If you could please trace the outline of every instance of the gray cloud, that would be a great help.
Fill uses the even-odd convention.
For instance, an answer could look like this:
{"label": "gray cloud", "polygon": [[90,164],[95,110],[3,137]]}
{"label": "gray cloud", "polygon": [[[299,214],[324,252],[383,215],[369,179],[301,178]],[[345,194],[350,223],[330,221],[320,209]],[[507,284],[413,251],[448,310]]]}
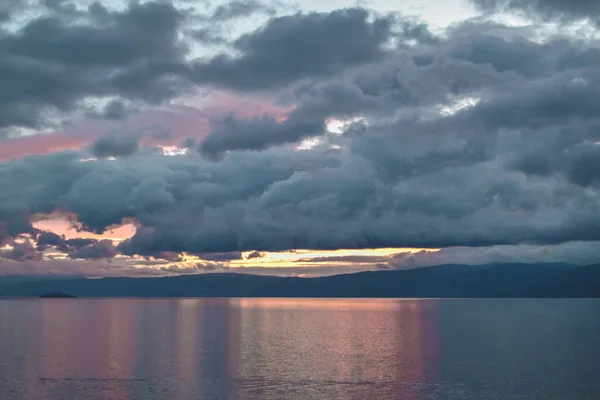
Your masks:
{"label": "gray cloud", "polygon": [[181,147],[188,149],[192,149],[197,147],[197,138],[193,137],[186,137],[181,144]]}
{"label": "gray cloud", "polygon": [[[460,247],[481,250],[480,260],[499,260],[503,258],[481,249],[499,250],[499,246],[542,246],[574,249],[567,244],[600,242],[598,207],[600,197],[598,88],[600,83],[599,52],[596,43],[562,37],[541,42],[531,39],[527,30],[471,21],[448,30],[444,36],[391,50],[380,47],[388,38],[388,17],[370,23],[364,11],[351,10],[324,14],[301,14],[269,21],[265,27],[240,39],[238,57],[226,56],[223,75],[193,77],[207,83],[247,90],[270,88],[277,101],[294,107],[285,120],[268,115],[252,119],[229,115],[218,121],[199,149],[210,161],[193,154],[170,157],[140,150],[126,159],[80,162],[82,154],[70,152],[31,157],[0,164],[0,221],[4,239],[31,231],[30,214],[60,210],[74,213],[85,228],[98,233],[131,217],[141,226],[133,238],[120,244],[118,250],[129,255],[232,253],[300,248],[319,249],[392,247]],[[357,25],[362,39],[347,38],[357,42],[357,55],[349,55],[350,47],[337,42],[344,39],[331,33],[334,52],[323,59],[308,57],[300,70],[280,56],[295,47],[275,39],[272,53],[267,45],[279,30],[284,38],[299,37],[299,50],[322,52],[332,43],[321,43],[312,32],[330,32],[330,23],[336,33]],[[323,127],[329,118],[364,118],[331,135]],[[309,151],[298,151],[288,145],[316,135],[322,141]],[[248,81],[254,66],[281,66],[276,74],[265,70]],[[555,252],[545,258],[532,251],[529,259],[568,258]],[[196,69],[209,68],[220,56]]]}
{"label": "gray cloud", "polygon": [[[183,255],[179,253],[175,252],[166,251],[162,251],[155,254],[153,256],[155,259],[162,260],[169,262],[176,262],[183,261]],[[154,263],[157,261],[151,261]]]}
{"label": "gray cloud", "polygon": [[111,120],[120,120],[124,118],[129,112],[125,104],[118,100],[113,100],[108,103],[102,111],[100,116],[106,119]]}
{"label": "gray cloud", "polygon": [[225,4],[220,5],[215,9],[210,18],[213,21],[220,22],[242,17],[247,17],[256,13],[264,13],[270,15],[274,15],[276,11],[275,11],[274,7],[267,5],[267,4],[257,0],[233,0]]}
{"label": "gray cloud", "polygon": [[267,116],[251,119],[238,119],[233,116],[228,116],[215,123],[211,132],[198,146],[199,152],[211,159],[219,158],[225,151],[238,150],[261,150],[268,147],[288,143],[293,143],[310,136],[321,136],[325,129],[325,121],[323,117],[316,113],[307,112],[303,109],[299,109],[291,114],[284,122],[278,122],[275,118]]}
{"label": "gray cloud", "polygon": [[230,272],[229,266],[225,264],[217,262],[199,262],[191,266],[187,266],[171,265],[158,268],[162,272],[177,274],[190,274],[222,272]]}
{"label": "gray cloud", "polygon": [[0,24],[5,22],[9,22],[14,13],[24,11],[22,10],[30,5],[27,0],[5,0],[0,5]]}
{"label": "gray cloud", "polygon": [[263,90],[288,84],[293,81],[304,78],[332,74],[346,67],[381,59],[386,53],[383,47],[392,37],[393,17],[379,17],[371,22],[367,11],[362,9],[347,9],[324,13],[298,14],[271,19],[264,27],[238,38],[233,44],[234,48],[241,56],[233,57],[223,53],[206,62],[198,62],[193,66],[192,79],[199,83],[223,86],[240,90]]}
{"label": "gray cloud", "polygon": [[69,254],[69,258],[74,259],[90,259],[94,260],[103,259],[110,259],[115,257],[118,253],[116,248],[110,240],[101,240],[96,243],[81,247],[73,251]]}
{"label": "gray cloud", "polygon": [[61,247],[65,247],[65,239],[58,235],[51,232],[41,231],[38,236],[37,234],[36,241],[38,249],[42,250],[50,246]]}
{"label": "gray cloud", "polygon": [[600,13],[600,3],[596,0],[577,0],[573,1],[551,0],[471,0],[475,5],[484,10],[489,12],[508,11],[519,11],[536,17],[547,18],[556,18],[564,20],[585,19],[585,18],[596,19]]}
{"label": "gray cloud", "polygon": [[[0,40],[0,130],[4,135],[19,127],[38,128],[50,126],[52,120],[84,110],[88,116],[117,120],[145,105],[155,105],[179,95],[194,91],[194,84],[235,88],[239,90],[263,90],[276,87],[284,87],[300,79],[330,75],[346,68],[379,60],[390,53],[384,47],[395,34],[391,28],[398,20],[393,16],[377,16],[364,9],[337,10],[330,13],[298,14],[270,19],[265,26],[234,40],[233,47],[238,56],[223,53],[207,59],[189,60],[189,44],[194,40],[210,44],[224,43],[226,39],[212,26],[195,23],[198,11],[179,9],[169,2],[132,2],[123,10],[111,10],[97,2],[87,7],[69,2],[32,0],[42,13],[29,21],[18,31],[3,31]],[[261,10],[271,12],[272,7],[253,1],[233,1],[214,10],[213,18],[226,19]],[[404,21],[406,38],[426,36],[425,28]],[[8,20],[18,15],[19,7],[4,7]],[[98,99],[111,100],[103,109],[89,108]]]}
{"label": "gray cloud", "polygon": [[[86,9],[73,8],[73,12],[65,13],[66,8],[72,9],[70,3],[56,2],[47,2],[55,12],[58,6],[62,11],[43,15],[27,22],[23,28],[15,32],[3,32],[0,38],[0,128],[8,128],[17,126],[38,127],[45,125],[49,115],[76,110],[82,101],[91,97],[117,96],[149,103],[156,103],[182,91],[182,80],[174,75],[182,70],[181,66],[187,49],[178,39],[178,32],[184,20],[183,14],[167,2],[130,3],[124,11],[111,11],[96,2]],[[106,117],[114,117],[121,113],[115,102],[105,112]]]}
{"label": "gray cloud", "polygon": [[212,261],[224,261],[239,260],[243,259],[242,253],[238,251],[233,252],[211,253],[201,253],[196,255],[203,260]]}
{"label": "gray cloud", "polygon": [[[81,249],[85,247],[89,255],[91,247],[92,249],[99,241],[95,239],[79,238],[66,239],[52,232],[44,231],[39,231],[34,234],[35,241],[37,245],[38,250],[42,251],[52,247],[69,255],[72,253],[76,253]],[[102,248],[106,248],[106,243],[98,245]]]}
{"label": "gray cloud", "polygon": [[12,243],[12,250],[0,251],[0,258],[2,258],[17,261],[38,261],[42,259],[43,255],[39,252],[28,241],[23,243]]}
{"label": "gray cloud", "polygon": [[254,251],[252,252],[246,256],[246,259],[259,259],[264,257],[265,256],[263,253],[256,251]]}
{"label": "gray cloud", "polygon": [[[188,157],[163,159],[157,156],[130,159],[131,176],[115,185],[98,185],[90,173],[61,196],[63,208],[77,213],[84,224],[95,227],[110,226],[125,216],[133,217],[149,228],[139,230],[133,239],[119,247],[128,254],[152,254],[158,251],[218,252],[252,250],[276,250],[294,248],[393,247],[399,246],[440,247],[459,245],[480,246],[535,241],[553,243],[571,240],[598,240],[594,216],[598,193],[554,178],[553,185],[545,184],[546,180],[532,180],[521,173],[503,170],[501,162],[475,161],[470,165],[430,169],[423,175],[395,177],[395,181],[382,182],[377,165],[348,152],[332,153],[286,151],[255,154],[235,154],[227,163],[205,164]],[[143,184],[148,174],[162,177],[163,184]],[[117,168],[109,175],[114,181],[120,173]],[[137,192],[146,194],[142,196],[132,195]],[[122,249],[129,245],[129,253]]]}
{"label": "gray cloud", "polygon": [[270,267],[245,267],[241,269],[234,269],[220,263],[198,263],[190,267],[173,265],[159,266],[137,266],[119,263],[115,260],[111,262],[95,260],[71,260],[15,261],[0,258],[0,275],[61,275],[95,277],[113,277],[117,276],[138,277],[148,277],[223,272],[268,275],[295,276],[320,276],[364,271],[365,267],[357,268],[350,266],[327,266],[319,268],[309,267],[288,267],[284,268]]}
{"label": "gray cloud", "polygon": [[68,239],[64,241],[64,243],[67,249],[79,249],[86,246],[91,245],[97,242],[97,240],[95,239],[78,238],[74,238],[72,239]]}
{"label": "gray cloud", "polygon": [[[172,5],[163,2],[139,4],[133,2],[122,12],[110,11],[97,3],[89,7],[82,15],[85,19],[76,23],[57,16],[45,16],[28,22],[19,33],[5,36],[2,41],[2,49],[13,55],[51,61],[64,64],[82,66],[86,65],[97,66],[110,65],[119,67],[180,57],[183,49],[179,47],[176,37],[178,27],[183,17]],[[140,41],[138,35],[147,35],[148,40]]]}
{"label": "gray cloud", "polygon": [[70,259],[62,260],[35,260],[17,261],[4,259],[0,258],[0,274],[5,275],[61,275],[95,277],[112,277],[116,276],[145,277],[170,275],[169,273],[153,267],[137,267],[104,260],[74,260]]}
{"label": "gray cloud", "polygon": [[227,38],[223,34],[223,33],[213,27],[203,27],[201,28],[197,28],[190,30],[190,36],[197,41],[202,43],[206,45],[221,45],[227,43]]}
{"label": "gray cloud", "polygon": [[134,136],[123,134],[124,135],[112,134],[102,136],[93,143],[91,147],[91,151],[93,155],[100,158],[113,157],[120,157],[129,156],[136,152],[138,148],[138,140]]}
{"label": "gray cloud", "polygon": [[600,263],[600,252],[598,248],[599,242],[568,242],[562,244],[547,246],[526,245],[481,247],[475,248],[458,247],[443,249],[438,252],[432,252],[404,253],[396,255],[389,260],[389,265],[394,268],[407,268],[454,264],[479,265],[494,263],[522,263],[526,264],[565,263],[584,265]]}

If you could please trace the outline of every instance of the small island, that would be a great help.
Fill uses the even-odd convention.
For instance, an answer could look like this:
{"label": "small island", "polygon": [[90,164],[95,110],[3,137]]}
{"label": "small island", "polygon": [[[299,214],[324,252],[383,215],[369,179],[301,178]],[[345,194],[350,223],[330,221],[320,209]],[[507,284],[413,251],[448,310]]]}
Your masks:
{"label": "small island", "polygon": [[76,298],[78,297],[70,294],[69,294],[57,292],[52,292],[54,293],[45,293],[39,296],[39,298],[67,298],[71,299]]}

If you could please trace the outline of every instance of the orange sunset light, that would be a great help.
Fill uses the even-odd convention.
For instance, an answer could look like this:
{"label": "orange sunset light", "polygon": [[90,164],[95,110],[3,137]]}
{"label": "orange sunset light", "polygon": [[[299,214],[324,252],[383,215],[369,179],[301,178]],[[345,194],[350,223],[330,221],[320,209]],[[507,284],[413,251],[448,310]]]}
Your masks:
{"label": "orange sunset light", "polygon": [[[327,265],[371,265],[386,261],[393,256],[401,253],[436,252],[441,249],[409,248],[378,248],[374,249],[351,249],[321,250],[299,249],[284,251],[260,251],[260,257],[250,257],[251,251],[242,252],[242,258],[235,260],[224,260],[231,268],[256,266],[280,268],[285,267],[317,267]],[[34,228],[55,233],[68,239],[77,238],[87,238],[100,240],[107,239],[111,240],[116,244],[132,237],[136,231],[136,226],[132,223],[126,223],[108,230],[102,234],[97,234],[77,229],[77,224],[67,215],[58,214],[46,216],[38,216],[33,223]],[[204,260],[201,256],[183,253],[183,261],[172,263],[182,266],[191,265],[197,262],[206,262],[211,260]],[[127,257],[126,258],[133,261],[144,257]]]}

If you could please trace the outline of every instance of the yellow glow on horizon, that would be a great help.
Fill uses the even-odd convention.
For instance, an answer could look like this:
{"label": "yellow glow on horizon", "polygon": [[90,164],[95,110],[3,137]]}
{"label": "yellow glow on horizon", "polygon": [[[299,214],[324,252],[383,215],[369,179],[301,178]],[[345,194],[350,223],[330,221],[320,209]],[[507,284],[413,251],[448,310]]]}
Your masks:
{"label": "yellow glow on horizon", "polygon": [[423,251],[436,252],[441,249],[405,248],[380,248],[376,249],[349,249],[327,250],[316,250],[300,249],[291,251],[273,252],[261,252],[262,257],[258,258],[248,259],[248,256],[253,252],[243,252],[243,260],[232,260],[229,264],[233,267],[255,266],[270,267],[313,266],[317,267],[324,264],[373,264],[373,262],[339,261],[334,260],[312,261],[310,259],[320,259],[346,257],[381,257],[382,259],[389,258],[397,254],[404,253],[415,253]]}
{"label": "yellow glow on horizon", "polygon": [[[250,258],[253,251],[245,251],[241,253],[242,258],[230,260],[226,259],[218,260],[204,259],[199,255],[182,253],[180,261],[169,261],[152,257],[117,255],[114,260],[124,262],[128,265],[144,267],[155,267],[176,266],[180,268],[193,267],[199,263],[214,264],[235,269],[241,270],[245,267],[260,267],[275,268],[298,267],[349,266],[369,268],[379,263],[385,263],[395,255],[404,253],[431,252],[436,252],[441,249],[409,248],[377,248],[373,249],[348,249],[326,250],[299,249],[284,251],[260,251],[260,257]],[[66,214],[40,215],[36,217],[32,225],[37,229],[47,231],[63,236],[67,239],[80,238],[103,240],[108,239],[117,244],[133,236],[136,231],[135,223],[127,223],[113,228],[100,235],[77,229],[77,224],[72,222],[73,216]],[[57,251],[50,250],[45,253],[46,257],[56,259],[66,259],[67,255]]]}

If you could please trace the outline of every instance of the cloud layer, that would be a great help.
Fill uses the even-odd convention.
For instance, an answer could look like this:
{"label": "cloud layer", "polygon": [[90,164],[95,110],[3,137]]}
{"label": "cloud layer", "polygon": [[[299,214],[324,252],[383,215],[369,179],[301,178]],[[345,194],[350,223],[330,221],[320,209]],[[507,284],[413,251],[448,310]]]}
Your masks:
{"label": "cloud layer", "polygon": [[[101,137],[91,146],[92,161],[87,149],[21,158],[0,164],[0,241],[7,242],[21,234],[33,234],[31,215],[61,210],[74,214],[86,230],[98,233],[127,219],[140,225],[135,236],[116,247],[103,241],[70,248],[70,257],[84,259],[112,258],[119,252],[132,256],[196,254],[214,262],[239,259],[242,251],[395,247],[499,249],[495,246],[561,245],[600,242],[600,49],[595,42],[556,33],[540,39],[535,27],[512,27],[481,19],[462,22],[437,35],[420,22],[391,14],[382,15],[362,8],[273,16],[260,28],[243,34],[207,57],[195,57],[189,52],[194,39],[182,34],[199,22],[168,2],[131,3],[124,11],[109,10],[96,3],[87,8],[52,10],[15,31],[5,30],[0,38],[0,70],[0,89],[0,128],[37,127],[50,122],[47,112],[86,110],[85,98],[107,98],[127,104],[157,104],[204,87],[271,98],[287,114],[250,117],[226,110],[212,122],[210,133],[186,154],[169,157],[138,144],[138,136],[124,132]],[[567,10],[555,2],[475,1],[489,12],[508,8],[571,22],[593,8],[592,2]],[[233,3],[210,12],[206,18],[230,20],[267,8]],[[14,260],[27,260],[32,249],[21,246],[2,256]],[[106,118],[124,117],[120,103],[106,103]],[[38,246],[68,246],[48,235],[38,238]]]}

